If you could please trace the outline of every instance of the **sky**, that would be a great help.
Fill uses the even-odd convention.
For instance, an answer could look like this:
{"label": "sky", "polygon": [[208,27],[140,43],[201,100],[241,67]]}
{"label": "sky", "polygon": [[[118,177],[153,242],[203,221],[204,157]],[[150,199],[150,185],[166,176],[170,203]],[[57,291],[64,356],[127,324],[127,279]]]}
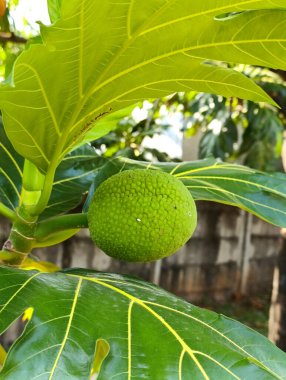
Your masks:
{"label": "sky", "polygon": [[31,27],[24,22],[25,18],[32,27],[32,29],[39,30],[39,27],[36,21],[40,21],[45,24],[49,24],[49,18],[47,8],[47,0],[20,0],[18,5],[15,10],[11,9],[11,14],[13,18],[16,25],[16,30],[25,31],[28,35],[31,31]]}

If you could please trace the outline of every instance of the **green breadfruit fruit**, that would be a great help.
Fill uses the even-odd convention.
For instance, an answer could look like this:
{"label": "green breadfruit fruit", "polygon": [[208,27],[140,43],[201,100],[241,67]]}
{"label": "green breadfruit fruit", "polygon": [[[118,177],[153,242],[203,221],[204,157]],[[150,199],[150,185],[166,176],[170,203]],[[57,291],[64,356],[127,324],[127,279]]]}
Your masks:
{"label": "green breadfruit fruit", "polygon": [[94,195],[89,208],[88,215],[89,227],[92,239],[106,254],[121,260],[139,262],[143,262],[155,260],[168,256],[175,252],[186,243],[195,230],[197,219],[196,207],[192,197],[183,183],[171,175],[160,171],[136,169],[124,171],[109,178],[99,186]]}

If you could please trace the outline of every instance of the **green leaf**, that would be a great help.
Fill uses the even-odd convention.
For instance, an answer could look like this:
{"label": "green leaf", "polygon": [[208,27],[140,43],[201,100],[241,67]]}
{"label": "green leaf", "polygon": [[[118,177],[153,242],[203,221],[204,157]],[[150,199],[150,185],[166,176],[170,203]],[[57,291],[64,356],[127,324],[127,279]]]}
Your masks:
{"label": "green leaf", "polygon": [[244,166],[224,163],[214,159],[208,159],[197,161],[177,163],[159,163],[141,162],[124,158],[120,158],[109,161],[98,173],[90,190],[88,197],[84,206],[84,210],[87,211],[91,199],[96,188],[105,180],[109,177],[123,170],[138,169],[146,169],[161,170],[169,173],[175,176],[187,186],[192,195],[195,200],[205,200],[218,202],[238,207],[247,211],[263,219],[268,222],[281,227],[286,227],[286,175],[282,173],[267,174]]}
{"label": "green leaf", "polygon": [[[213,21],[212,28],[213,35],[210,36],[205,33],[198,36],[198,45],[192,48],[191,53],[193,56],[203,58],[236,63],[236,62],[273,68],[286,68],[286,64],[284,58],[284,54],[277,50],[278,45],[285,46],[286,41],[285,37],[281,39],[281,31],[285,28],[286,22],[284,12],[262,10],[259,12],[245,12],[223,18],[218,22]],[[285,7],[285,0],[276,2],[277,8],[281,7]],[[269,3],[264,7],[260,7],[265,9],[269,7]],[[231,34],[232,38],[228,38]]]}
{"label": "green leaf", "polygon": [[0,367],[1,369],[7,356],[7,354],[2,345],[0,343]]}
{"label": "green leaf", "polygon": [[203,135],[200,141],[199,148],[199,158],[204,158],[211,157],[220,158],[221,160],[225,160],[233,154],[234,150],[234,144],[236,144],[238,140],[238,134],[237,125],[235,121],[230,118],[226,118],[228,119],[221,123],[221,129],[219,133],[214,130],[209,128]]}
{"label": "green leaf", "polygon": [[115,112],[105,117],[99,121],[95,123],[95,124],[85,135],[83,139],[79,144],[80,147],[84,144],[97,140],[106,135],[110,132],[118,128],[118,123],[131,114],[136,105],[133,105]]}
{"label": "green leaf", "polygon": [[[43,219],[65,213],[78,206],[83,199],[85,193],[87,193],[94,179],[97,172],[105,163],[104,158],[98,156],[93,148],[89,145],[85,145],[68,154],[62,161],[56,172],[52,194],[47,207],[41,217]],[[7,137],[0,121],[0,202],[6,206],[13,210],[18,206],[21,196],[21,185],[22,181],[24,160],[14,149]]]}
{"label": "green leaf", "polygon": [[284,123],[283,119],[278,115],[273,113],[271,109],[263,108],[257,110],[257,105],[251,105],[248,110],[247,114],[248,120],[248,125],[243,134],[242,141],[239,152],[240,154],[244,154],[244,163],[247,165],[259,170],[274,171],[277,166],[277,159],[281,159],[282,139],[283,139]]}
{"label": "green leaf", "polygon": [[[10,27],[9,16],[9,10],[6,9],[6,10],[3,16],[0,16],[0,31],[3,33],[10,33],[11,29]],[[4,7],[6,7],[6,3],[5,2]]]}
{"label": "green leaf", "polygon": [[[228,96],[234,95],[256,101],[272,101],[255,83],[238,72],[205,62],[210,59],[231,62],[244,62],[283,69],[286,65],[286,51],[285,47],[286,33],[286,0],[258,0],[236,1],[221,0],[218,4],[210,0],[204,2],[155,0],[138,1],[134,0],[120,1],[64,0],[61,6],[61,18],[51,27],[41,26],[44,44],[32,46],[16,60],[13,84],[2,86],[0,93],[0,103],[8,136],[19,153],[30,160],[44,172],[49,171],[53,173],[60,160],[74,147],[79,145],[88,131],[93,128],[96,122],[108,114],[144,99],[161,97],[177,91],[206,91]],[[52,18],[57,20],[60,2],[50,0],[49,7]],[[239,11],[235,16],[222,18],[217,16]]]}
{"label": "green leaf", "polygon": [[21,184],[22,180],[23,171],[23,164],[24,160],[14,149],[7,137],[2,124],[2,120],[0,118],[0,202],[12,210],[18,206],[20,199]]}
{"label": "green leaf", "polygon": [[61,13],[61,7],[63,0],[47,0],[48,6],[48,10],[51,22],[53,23],[57,21],[60,17]]}
{"label": "green leaf", "polygon": [[29,309],[29,321],[22,335],[14,344],[10,350],[1,374],[5,380],[27,378],[31,379],[40,378],[44,380],[89,379],[94,364],[96,343],[104,341],[106,358],[102,364],[98,380],[108,380],[115,378],[125,380],[140,379],[165,380],[194,379],[199,380],[222,379],[226,380],[267,379],[286,379],[286,355],[265,338],[252,330],[226,317],[196,307],[152,285],[136,279],[110,274],[100,274],[93,271],[72,270],[61,273],[46,274],[1,267],[0,283],[1,295],[0,322],[0,331],[5,331],[25,310]]}
{"label": "green leaf", "polygon": [[83,200],[85,192],[87,193],[95,177],[98,170],[105,164],[106,160],[96,154],[95,149],[88,145],[84,145],[70,153],[63,159],[56,172],[53,189],[49,203],[41,217],[43,219],[65,213],[79,205]]}

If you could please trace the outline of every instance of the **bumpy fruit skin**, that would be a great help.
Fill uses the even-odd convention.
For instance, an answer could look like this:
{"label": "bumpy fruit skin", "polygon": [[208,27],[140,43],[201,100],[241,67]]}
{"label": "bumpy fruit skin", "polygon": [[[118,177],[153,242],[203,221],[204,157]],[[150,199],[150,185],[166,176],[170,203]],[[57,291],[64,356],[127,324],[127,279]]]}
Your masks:
{"label": "bumpy fruit skin", "polygon": [[108,255],[121,260],[139,262],[153,261],[170,255],[175,252],[186,243],[193,233],[197,222],[197,215],[195,203],[187,188],[177,179],[171,175],[160,171],[136,169],[124,171],[111,177],[101,184],[96,191],[89,207],[88,218],[91,236],[95,243]]}

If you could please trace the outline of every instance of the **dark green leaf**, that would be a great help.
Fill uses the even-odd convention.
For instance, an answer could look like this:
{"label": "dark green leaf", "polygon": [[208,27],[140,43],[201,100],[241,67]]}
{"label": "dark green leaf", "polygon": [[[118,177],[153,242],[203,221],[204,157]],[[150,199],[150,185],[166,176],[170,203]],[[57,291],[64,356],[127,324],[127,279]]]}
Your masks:
{"label": "dark green leaf", "polygon": [[252,379],[277,380],[286,379],[286,355],[261,335],[235,321],[207,310],[200,309],[152,285],[136,279],[109,274],[102,274],[90,271],[73,270],[62,273],[47,274],[6,268],[1,268],[0,273],[1,304],[0,311],[0,331],[4,331],[26,310],[33,311],[32,316],[21,337],[14,344],[9,353],[1,374],[4,380],[28,379],[57,380],[89,380],[93,365],[96,343],[104,341],[106,357],[102,364],[98,380],[110,380],[114,378],[122,380],[152,379],[159,380],[201,379],[248,380]]}
{"label": "dark green leaf", "polygon": [[209,159],[198,161],[178,163],[152,163],[135,161],[124,158],[119,158],[111,161],[103,167],[96,177],[86,202],[84,209],[87,210],[90,201],[93,193],[98,186],[106,179],[122,170],[137,169],[145,169],[162,170],[175,176],[187,186],[195,200],[205,200],[228,204],[246,210],[263,219],[271,223],[286,228],[286,175],[281,173],[268,174],[243,166],[220,162],[214,159]]}
{"label": "dark green leaf", "polygon": [[212,157],[219,158],[223,161],[232,155],[234,151],[234,144],[237,143],[238,138],[238,134],[237,127],[235,123],[231,118],[227,118],[225,121],[221,120],[219,113],[216,120],[220,129],[217,131],[213,129],[209,128],[203,135],[200,141],[199,150],[199,158],[205,158]]}
{"label": "dark green leaf", "polygon": [[[91,146],[85,145],[68,154],[63,160],[57,170],[52,194],[48,206],[40,218],[45,218],[65,213],[79,205],[83,199],[84,193],[87,193],[93,181],[97,171],[104,165],[105,161],[102,157],[99,157]],[[22,181],[22,173],[24,160],[13,148],[6,135],[2,124],[0,124],[0,202],[11,209],[15,209],[19,205]]]}
{"label": "dark green leaf", "polygon": [[95,177],[98,170],[105,164],[106,160],[96,154],[95,149],[88,145],[85,145],[75,150],[66,156],[62,161],[56,172],[52,194],[48,205],[41,217],[42,218],[46,218],[65,213],[79,205],[83,200],[84,194],[87,193]]}
{"label": "dark green leaf", "polygon": [[250,104],[247,114],[248,120],[248,126],[243,134],[243,138],[239,153],[240,154],[245,154],[244,163],[247,165],[259,170],[275,171],[277,164],[277,158],[281,157],[282,139],[284,127],[283,123],[283,119],[269,109],[265,108],[260,109],[254,104]]}
{"label": "dark green leaf", "polygon": [[0,202],[11,209],[15,209],[19,203],[20,197],[23,163],[23,159],[14,149],[8,139],[5,132],[2,124],[2,120],[0,118]]}
{"label": "dark green leaf", "polygon": [[3,16],[0,17],[0,31],[4,33],[10,33],[10,25],[8,15],[9,17],[9,12],[6,8],[6,11]]}

